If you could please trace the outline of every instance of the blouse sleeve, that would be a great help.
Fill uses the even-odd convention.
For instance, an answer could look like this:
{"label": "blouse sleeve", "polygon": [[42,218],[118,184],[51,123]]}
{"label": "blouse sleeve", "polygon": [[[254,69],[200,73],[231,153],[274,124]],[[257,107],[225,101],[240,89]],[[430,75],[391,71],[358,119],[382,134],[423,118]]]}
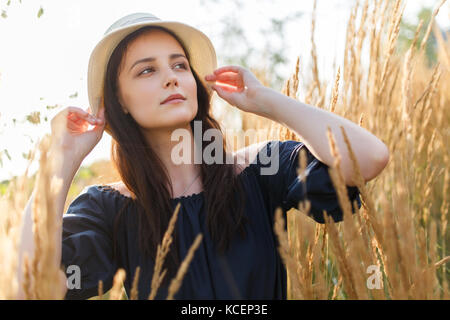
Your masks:
{"label": "blouse sleeve", "polygon": [[[317,159],[312,154],[302,142],[291,140],[282,141],[272,140],[267,143],[265,147],[261,149],[256,158],[257,164],[256,168],[260,171],[257,175],[263,192],[269,206],[272,222],[274,217],[274,212],[277,207],[281,207],[284,214],[293,207],[298,208],[299,202],[308,199],[311,205],[309,215],[318,223],[325,223],[323,214],[323,210],[337,222],[343,221],[343,213],[340,207],[337,194],[330,177],[328,170],[328,166]],[[300,149],[305,149],[307,157],[306,176],[306,184],[298,177],[297,170],[299,166]],[[352,214],[356,213],[352,203],[356,200],[359,209],[361,205],[358,187],[347,186],[348,195],[352,205]]]}
{"label": "blouse sleeve", "polygon": [[112,227],[110,219],[107,218],[108,212],[108,206],[102,192],[93,187],[86,187],[73,201],[68,208],[67,212],[63,215],[62,230],[62,250],[61,263],[66,269],[70,266],[77,266],[68,270],[79,270],[80,280],[77,285],[77,281],[69,281],[72,273],[75,277],[75,272],[67,274],[68,282],[68,287],[65,299],[86,299],[98,295],[98,284],[101,279],[103,283],[104,292],[108,291],[112,285],[112,281],[116,267],[112,258],[113,254],[112,250]]}

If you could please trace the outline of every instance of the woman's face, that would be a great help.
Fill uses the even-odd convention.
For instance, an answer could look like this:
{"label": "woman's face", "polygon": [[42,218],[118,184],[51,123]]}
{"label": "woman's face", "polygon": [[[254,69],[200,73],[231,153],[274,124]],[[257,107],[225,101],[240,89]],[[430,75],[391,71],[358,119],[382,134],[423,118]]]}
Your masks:
{"label": "woman's face", "polygon": [[[130,43],[119,68],[118,83],[118,98],[125,112],[129,112],[134,119],[143,129],[170,128],[180,127],[194,119],[198,109],[197,94],[197,85],[184,51],[176,39],[166,32],[158,30],[153,30],[140,35]],[[161,103],[172,94],[180,94],[186,99],[178,103]],[[138,62],[143,59],[147,61]]]}

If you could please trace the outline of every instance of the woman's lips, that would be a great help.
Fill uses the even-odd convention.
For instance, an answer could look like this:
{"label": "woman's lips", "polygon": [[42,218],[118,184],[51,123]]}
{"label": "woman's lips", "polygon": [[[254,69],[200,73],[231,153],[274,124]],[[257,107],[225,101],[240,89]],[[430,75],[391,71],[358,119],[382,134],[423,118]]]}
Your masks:
{"label": "woman's lips", "polygon": [[174,99],[170,100],[162,104],[174,104],[179,103],[185,101],[184,99]]}

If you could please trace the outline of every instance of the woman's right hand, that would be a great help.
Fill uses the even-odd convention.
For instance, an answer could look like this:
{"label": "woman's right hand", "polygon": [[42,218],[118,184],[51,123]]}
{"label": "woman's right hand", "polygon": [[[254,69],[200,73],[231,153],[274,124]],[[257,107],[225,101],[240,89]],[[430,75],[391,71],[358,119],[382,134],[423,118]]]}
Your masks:
{"label": "woman's right hand", "polygon": [[[102,137],[105,125],[104,112],[104,107],[99,110],[97,118],[89,113],[90,109],[84,110],[78,107],[69,106],[64,109],[54,116],[51,121],[51,147],[68,156],[74,161],[81,164],[83,160],[92,150]],[[88,131],[89,125],[95,126]]]}

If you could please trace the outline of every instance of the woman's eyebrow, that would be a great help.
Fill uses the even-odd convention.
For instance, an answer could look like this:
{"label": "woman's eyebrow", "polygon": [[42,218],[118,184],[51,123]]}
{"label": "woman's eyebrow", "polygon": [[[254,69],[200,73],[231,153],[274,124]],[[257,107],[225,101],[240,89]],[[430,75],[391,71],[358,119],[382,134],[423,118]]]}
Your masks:
{"label": "woman's eyebrow", "polygon": [[[130,71],[134,68],[133,67],[140,63],[147,62],[151,62],[156,60],[156,58],[154,57],[149,57],[145,58],[138,60],[130,67],[129,71]],[[174,53],[176,54],[171,54],[169,57],[170,60],[172,60],[179,57],[183,57],[187,59],[183,54],[182,54]]]}

